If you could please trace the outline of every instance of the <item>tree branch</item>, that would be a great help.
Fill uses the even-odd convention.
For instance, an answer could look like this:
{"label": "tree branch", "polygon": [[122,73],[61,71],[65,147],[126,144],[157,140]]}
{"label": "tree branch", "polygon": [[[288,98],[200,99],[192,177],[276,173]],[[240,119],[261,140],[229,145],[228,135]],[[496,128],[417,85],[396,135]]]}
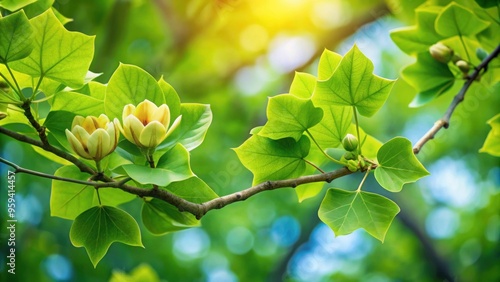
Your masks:
{"label": "tree branch", "polygon": [[472,84],[479,76],[482,71],[486,71],[490,62],[499,55],[500,51],[500,45],[498,45],[495,50],[486,57],[470,76],[468,76],[463,86],[458,93],[454,98],[443,117],[435,122],[434,126],[429,129],[420,140],[419,139],[413,148],[414,154],[418,154],[423,146],[430,140],[434,138],[438,131],[439,131],[443,128],[447,129],[449,126],[451,117],[456,108],[464,99],[464,97],[469,88]]}

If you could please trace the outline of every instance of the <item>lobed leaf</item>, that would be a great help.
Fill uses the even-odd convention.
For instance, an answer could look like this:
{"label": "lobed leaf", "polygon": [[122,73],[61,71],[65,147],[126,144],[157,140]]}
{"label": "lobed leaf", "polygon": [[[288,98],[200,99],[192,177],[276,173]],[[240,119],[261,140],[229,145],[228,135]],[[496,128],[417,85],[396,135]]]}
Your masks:
{"label": "lobed leaf", "polygon": [[27,57],[32,51],[34,47],[33,44],[33,29],[29,21],[24,12],[22,10],[0,19],[0,63],[4,64]]}
{"label": "lobed leaf", "polygon": [[451,37],[456,35],[463,36],[469,36],[474,35],[480,32],[488,27],[490,23],[481,19],[470,10],[454,2],[452,2],[445,7],[441,12],[437,18],[435,24],[435,28],[438,33],[443,36],[447,37]]}
{"label": "lobed leaf", "polygon": [[79,215],[74,221],[70,230],[70,240],[75,247],[83,247],[85,248],[94,267],[96,267],[100,260],[104,257],[112,243],[116,242],[120,242],[128,245],[144,247],[141,241],[141,235],[139,227],[134,218],[124,211],[114,207],[106,206],[97,206],[89,209]]}
{"label": "lobed leaf", "polygon": [[395,137],[384,144],[379,150],[377,156],[379,165],[375,171],[375,177],[379,184],[388,191],[395,192],[401,191],[403,185],[407,183],[413,182],[425,176],[429,175],[429,173],[414,155],[411,143],[408,139],[401,137]]}
{"label": "lobed leaf", "polygon": [[326,80],[330,78],[334,73],[341,62],[342,58],[343,57],[339,54],[326,49],[325,49],[320,57],[319,63],[318,66],[318,79],[321,80]]}
{"label": "lobed leaf", "polygon": [[311,128],[310,132],[321,147],[325,149],[328,148],[335,148],[339,146],[347,133],[352,123],[353,113],[352,108],[349,107],[329,105],[331,106],[322,106],[323,112],[323,118],[320,123]]}
{"label": "lobed leaf", "polygon": [[384,241],[387,232],[393,220],[400,210],[397,204],[389,199],[377,194],[361,191],[347,191],[339,189],[329,189],[322,202],[318,212],[319,218],[333,230],[336,236],[349,234],[357,229],[361,228],[365,229],[368,233],[382,242]]}
{"label": "lobed leaf", "polygon": [[169,191],[186,200],[196,203],[200,203],[211,200],[218,197],[218,195],[201,179],[195,176],[189,178],[182,181],[174,182],[168,186],[164,188]]}
{"label": "lobed leaf", "polygon": [[316,77],[310,74],[301,72],[295,72],[295,75],[290,87],[289,94],[293,95],[299,98],[309,99],[312,95],[316,86]]}
{"label": "lobed leaf", "polygon": [[487,137],[482,147],[479,151],[480,152],[488,153],[489,154],[493,156],[500,157],[500,114],[498,114],[492,118],[487,122],[491,127],[491,129],[487,136]]}

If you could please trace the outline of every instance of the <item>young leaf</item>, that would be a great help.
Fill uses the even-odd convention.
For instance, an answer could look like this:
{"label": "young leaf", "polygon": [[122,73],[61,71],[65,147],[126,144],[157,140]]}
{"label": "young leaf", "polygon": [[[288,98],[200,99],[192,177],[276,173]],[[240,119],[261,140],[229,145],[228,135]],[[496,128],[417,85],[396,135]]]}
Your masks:
{"label": "young leaf", "polygon": [[379,77],[373,74],[373,63],[354,45],[352,49],[345,55],[337,69],[328,80],[318,81],[316,91],[312,98],[316,105],[328,105],[355,106],[361,115],[370,117],[378,111],[385,102],[390,92],[395,81]]}
{"label": "young leaf", "polygon": [[299,98],[309,99],[312,95],[316,86],[316,83],[317,79],[313,75],[306,73],[300,72],[296,72],[294,78],[290,87],[289,94],[293,95]]}
{"label": "young leaf", "polygon": [[22,10],[0,19],[0,63],[4,64],[27,57],[33,51],[33,29],[29,21],[24,12]]}
{"label": "young leaf", "polygon": [[372,236],[383,242],[386,234],[395,216],[399,213],[400,209],[396,203],[380,195],[372,193],[360,191],[347,191],[339,189],[329,189],[322,202],[318,212],[319,218],[333,230],[336,236],[349,234],[357,229],[362,228],[366,230]]}
{"label": "young leaf", "polygon": [[342,139],[344,138],[352,123],[353,112],[352,109],[353,108],[341,106],[334,106],[322,106],[323,112],[324,113],[323,118],[320,123],[311,128],[310,132],[321,147],[325,149],[328,148],[334,148],[338,147],[341,143]]}
{"label": "young leaf", "polygon": [[155,168],[151,168],[146,166],[133,164],[127,164],[122,167],[129,176],[140,184],[152,184],[164,187],[173,182],[184,180],[193,176],[194,175],[190,168],[189,159],[189,152],[180,144],[178,144],[164,154],[158,161]]}
{"label": "young leaf", "polygon": [[436,31],[440,34],[446,37],[451,37],[456,35],[465,36],[475,35],[488,27],[490,23],[481,19],[477,16],[470,10],[454,2],[453,2],[446,6],[437,18],[435,23]]}
{"label": "young leaf", "polygon": [[182,181],[172,183],[168,186],[165,189],[173,193],[182,198],[195,203],[200,203],[211,200],[218,197],[218,195],[202,180],[195,176]]}
{"label": "young leaf", "polygon": [[319,61],[318,68],[318,79],[321,80],[326,80],[330,78],[333,74],[339,65],[343,57],[339,54],[326,49],[325,49],[322,54]]}
{"label": "young leaf", "polygon": [[112,243],[119,242],[129,245],[134,246],[144,247],[141,241],[141,235],[139,227],[134,218],[124,211],[110,206],[97,206],[89,209],[79,215],[74,221],[70,230],[70,240],[75,247],[83,247],[85,248],[94,267],[96,267],[100,260],[104,257]]}
{"label": "young leaf", "polygon": [[306,165],[304,158],[308,155],[310,147],[310,141],[307,136],[303,135],[298,142],[291,138],[282,139],[278,140],[274,140],[256,135],[253,135],[240,146],[234,149],[243,165],[254,174],[253,185],[255,185],[270,180],[277,180],[298,177],[304,172]]}
{"label": "young leaf", "polygon": [[480,152],[481,152],[487,153],[493,156],[500,157],[500,114],[497,114],[496,116],[492,118],[487,122],[492,128],[488,134],[488,135],[482,147],[479,151]]}
{"label": "young leaf", "polygon": [[399,28],[391,31],[390,35],[395,44],[404,52],[411,55],[424,52],[427,52],[430,46],[443,39],[443,36],[437,33],[434,26],[434,23],[442,8],[440,7],[433,6],[429,7],[423,7],[416,9],[416,17],[417,25],[408,27]]}
{"label": "young leaf", "polygon": [[[81,94],[74,92],[59,92],[54,98],[52,104],[51,111],[65,111],[74,113],[76,115],[87,116],[91,115],[98,116],[104,112],[104,108],[103,101],[90,96]],[[75,101],[79,101],[76,104]]]}
{"label": "young leaf", "polygon": [[148,73],[142,69],[136,66],[123,64],[120,64],[111,77],[108,84],[104,101],[104,105],[106,114],[111,120],[117,118],[121,120],[124,106],[128,104],[131,104],[135,106],[147,99],[155,104],[159,106],[165,103],[165,99],[162,90],[154,78]]}
{"label": "young leaf", "polygon": [[94,36],[90,36],[80,33],[67,31],[50,9],[34,18],[30,19],[30,23],[34,29],[34,48],[28,57],[12,63],[12,68],[16,70],[30,75],[34,77],[47,77],[57,81],[73,88],[77,88],[82,86],[94,54]]}
{"label": "young leaf", "polygon": [[178,208],[158,199],[152,199],[151,201],[144,201],[141,217],[144,225],[153,235],[162,235],[171,232],[179,231],[185,229],[200,226],[200,221],[195,218],[192,214],[185,212],[180,212]]}
{"label": "young leaf", "polygon": [[163,143],[158,146],[158,149],[169,148],[177,143],[181,143],[189,152],[199,146],[203,141],[207,131],[212,121],[212,112],[209,105],[200,104],[182,103],[180,113],[183,116],[179,127],[172,132],[172,134],[167,137]]}
{"label": "young leaf", "polygon": [[375,178],[382,187],[391,192],[399,192],[404,184],[413,182],[429,174],[429,173],[419,161],[414,154],[412,148],[411,143],[408,139],[401,137],[397,137],[390,140],[379,149],[377,156],[379,165],[375,171]]}
{"label": "young leaf", "polygon": [[[55,180],[53,180],[50,198],[50,206],[51,216],[55,216],[72,220],[80,214],[91,207],[99,205],[96,189],[90,186],[79,184]],[[130,201],[135,199],[135,195],[127,193],[117,189],[99,189],[99,195],[102,203],[111,206],[116,206]],[[80,172],[78,168],[73,165],[60,167],[55,173],[55,176],[70,178],[80,180],[87,181],[89,177],[88,174]]]}
{"label": "young leaf", "polygon": [[267,109],[267,115],[268,121],[259,133],[259,135],[270,138],[275,140],[284,138],[291,137],[297,141],[300,139],[305,130],[310,128],[320,122],[323,116],[323,111],[319,108],[315,108],[311,100],[298,98],[292,95],[286,94],[270,97]]}

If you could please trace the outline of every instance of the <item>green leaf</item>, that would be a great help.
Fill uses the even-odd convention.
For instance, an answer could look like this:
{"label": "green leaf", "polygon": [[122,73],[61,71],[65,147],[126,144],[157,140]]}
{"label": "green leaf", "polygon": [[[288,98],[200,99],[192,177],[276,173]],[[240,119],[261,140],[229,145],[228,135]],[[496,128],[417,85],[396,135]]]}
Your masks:
{"label": "green leaf", "polygon": [[443,93],[453,85],[455,78],[453,74],[450,70],[447,64],[441,63],[433,59],[429,52],[418,54],[416,62],[403,70],[401,74],[404,79],[419,92],[413,103],[414,106],[418,106],[430,101]]}
{"label": "green leaf", "polygon": [[148,73],[142,69],[136,66],[123,64],[120,64],[111,77],[108,84],[104,101],[104,106],[106,114],[111,120],[117,118],[121,120],[124,107],[128,104],[131,104],[135,106],[146,99],[152,102],[158,106],[165,104],[165,100],[163,92],[155,79]]}
{"label": "green leaf", "polygon": [[172,183],[168,186],[165,189],[184,199],[194,203],[200,203],[208,201],[218,197],[218,196],[204,181],[197,177],[191,177],[187,179],[182,181]]}
{"label": "green leaf", "polygon": [[494,1],[496,0],[475,0],[475,2],[481,6],[483,8],[487,8],[496,7],[494,6],[498,5],[498,0]]}
{"label": "green leaf", "polygon": [[306,165],[304,158],[308,155],[310,147],[310,140],[305,135],[297,142],[291,138],[282,139],[278,140],[274,140],[256,135],[253,135],[240,146],[234,149],[243,165],[254,174],[253,185],[261,183],[265,181],[286,179],[300,176],[305,171]]}
{"label": "green leaf", "polygon": [[170,84],[163,80],[163,76],[158,82],[159,85],[162,91],[165,98],[166,103],[168,106],[170,111],[171,119],[171,123],[173,123],[176,117],[177,118],[180,114],[181,106],[180,99],[177,93],[173,87]]}
{"label": "green leaf", "polygon": [[15,11],[20,9],[32,3],[38,1],[36,0],[4,0],[0,1],[0,7],[6,9],[10,11]]}
{"label": "green leaf", "polygon": [[70,146],[65,133],[65,129],[70,129],[74,118],[76,114],[71,112],[65,111],[50,111],[48,115],[43,124],[49,131],[49,137],[55,138],[60,145],[64,147],[67,151],[72,152],[71,146]]}
{"label": "green leaf", "polygon": [[451,37],[456,35],[465,36],[475,35],[488,27],[490,23],[481,19],[477,16],[470,10],[456,3],[452,2],[447,6],[444,9],[439,15],[436,20],[435,25],[436,31],[440,34],[446,37]]}
{"label": "green leaf", "polygon": [[395,44],[404,52],[411,55],[424,52],[428,52],[429,47],[434,44],[443,39],[443,36],[437,33],[434,26],[435,21],[442,9],[441,7],[432,6],[430,7],[425,7],[416,9],[416,17],[417,25],[408,27],[399,28],[391,31],[390,35]]}
{"label": "green leaf", "polygon": [[322,54],[319,61],[318,68],[318,79],[321,80],[326,80],[330,78],[333,74],[339,65],[343,57],[339,54],[326,49],[325,49]]}
{"label": "green leaf", "polygon": [[33,51],[33,30],[28,19],[22,10],[0,19],[0,63],[4,64],[27,57]]}
{"label": "green leaf", "polygon": [[372,193],[360,191],[347,191],[339,189],[329,189],[321,204],[318,214],[320,219],[332,229],[336,236],[349,234],[357,229],[362,228],[366,230],[372,236],[383,242],[386,234],[395,216],[399,213],[400,209],[396,203],[380,195]]}
{"label": "green leaf", "polygon": [[94,36],[90,36],[80,33],[67,31],[51,10],[48,10],[35,18],[29,19],[34,29],[34,48],[28,57],[12,63],[12,68],[16,70],[30,75],[34,77],[47,77],[60,82],[73,88],[77,88],[82,86],[94,54]]}
{"label": "green leaf", "polygon": [[[81,184],[71,183],[57,180],[53,180],[50,198],[50,206],[51,216],[55,216],[71,220],[75,218],[80,214],[91,207],[99,205],[96,189],[93,187]],[[130,201],[135,199],[135,195],[124,192],[118,189],[99,189],[99,195],[102,203],[111,206],[116,206]],[[60,167],[53,175],[60,177],[70,178],[84,181],[88,181],[90,175],[79,171],[77,167],[73,165]]]}
{"label": "green leaf", "polygon": [[153,282],[159,282],[161,281],[158,275],[150,265],[142,263],[131,271],[132,272],[128,275],[120,270],[114,269],[111,277],[110,282],[140,282],[144,281]]}
{"label": "green leaf", "polygon": [[173,182],[184,180],[193,176],[189,162],[189,153],[181,144],[177,144],[163,155],[158,161],[155,168],[133,164],[127,164],[122,167],[129,176],[137,182],[141,184],[152,184],[164,187]]}
{"label": "green leaf", "polygon": [[137,246],[144,247],[141,241],[141,235],[139,227],[134,218],[124,211],[110,206],[93,207],[80,214],[74,221],[70,230],[70,240],[75,247],[83,247],[85,248],[94,267],[96,267],[100,260],[104,257],[112,243],[118,242],[133,246]]}
{"label": "green leaf", "polygon": [[301,72],[295,72],[295,74],[294,78],[290,87],[289,94],[293,95],[297,97],[302,98],[309,99],[312,95],[316,86],[316,77],[310,74]]}
{"label": "green leaf", "polygon": [[155,199],[148,201],[144,201],[142,209],[142,220],[145,227],[154,235],[161,235],[172,232],[178,231],[189,228],[200,226],[200,221],[195,218],[192,214],[185,212],[180,212],[178,208],[161,200]]}
{"label": "green leaf", "polygon": [[181,106],[181,111],[182,119],[178,128],[173,131],[171,135],[169,135],[163,143],[158,146],[158,149],[168,148],[180,142],[189,152],[199,146],[203,141],[207,131],[212,121],[212,113],[209,105],[199,104],[183,103]]}
{"label": "green leaf", "polygon": [[104,112],[104,106],[103,101],[90,96],[85,95],[74,92],[59,92],[53,99],[51,111],[64,111],[71,112],[76,115],[87,116],[92,115],[97,117]]}
{"label": "green leaf", "polygon": [[310,129],[310,132],[318,143],[323,149],[330,148],[335,148],[339,146],[347,133],[351,125],[352,121],[353,113],[352,108],[348,107],[340,106],[323,106],[323,118],[320,123]]}
{"label": "green leaf", "polygon": [[379,165],[375,171],[375,178],[382,187],[391,192],[399,192],[404,184],[414,182],[423,177],[429,175],[429,173],[414,155],[411,143],[408,139],[401,137],[395,137],[384,144],[379,150],[377,156]]}
{"label": "green leaf", "polygon": [[482,147],[479,151],[480,152],[481,152],[487,153],[493,156],[500,157],[500,114],[497,114],[496,116],[492,118],[487,122],[492,128],[488,134],[488,135]]}
{"label": "green leaf", "polygon": [[312,98],[316,105],[330,105],[355,106],[361,115],[370,117],[378,111],[385,102],[390,92],[395,81],[379,77],[373,74],[373,63],[354,45],[352,49],[345,55],[337,69],[328,80],[318,81],[316,91]]}
{"label": "green leaf", "polygon": [[307,99],[298,98],[292,95],[284,94],[269,98],[269,101],[267,109],[267,115],[268,121],[259,133],[259,135],[270,138],[275,140],[284,138],[291,137],[297,141],[301,138],[302,134],[308,129],[320,122],[323,116],[323,111],[319,108],[315,108],[311,100]]}

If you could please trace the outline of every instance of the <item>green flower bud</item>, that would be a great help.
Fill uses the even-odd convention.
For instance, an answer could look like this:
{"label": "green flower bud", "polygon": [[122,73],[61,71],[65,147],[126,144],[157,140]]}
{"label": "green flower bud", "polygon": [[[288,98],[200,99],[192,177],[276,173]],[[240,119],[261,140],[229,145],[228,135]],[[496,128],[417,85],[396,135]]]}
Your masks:
{"label": "green flower bud", "polygon": [[1,120],[7,117],[7,114],[3,112],[0,112],[0,120]]}
{"label": "green flower bud", "polygon": [[445,45],[441,43],[436,43],[430,47],[429,51],[432,57],[437,61],[443,63],[447,63],[453,58],[454,52],[452,49]]}
{"label": "green flower bud", "polygon": [[460,60],[455,63],[455,65],[463,72],[461,73],[468,74],[469,70],[470,70],[470,66],[467,62],[463,60]]}
{"label": "green flower bud", "polygon": [[354,151],[356,150],[358,146],[358,142],[357,138],[353,135],[351,134],[347,134],[342,141],[342,144],[345,150],[348,151]]}
{"label": "green flower bud", "polygon": [[358,166],[358,162],[354,160],[349,160],[347,164],[347,168],[352,172],[356,172],[359,168]]}
{"label": "green flower bud", "polygon": [[343,156],[346,160],[355,160],[357,156],[356,155],[356,154],[350,151],[346,152],[345,152]]}

